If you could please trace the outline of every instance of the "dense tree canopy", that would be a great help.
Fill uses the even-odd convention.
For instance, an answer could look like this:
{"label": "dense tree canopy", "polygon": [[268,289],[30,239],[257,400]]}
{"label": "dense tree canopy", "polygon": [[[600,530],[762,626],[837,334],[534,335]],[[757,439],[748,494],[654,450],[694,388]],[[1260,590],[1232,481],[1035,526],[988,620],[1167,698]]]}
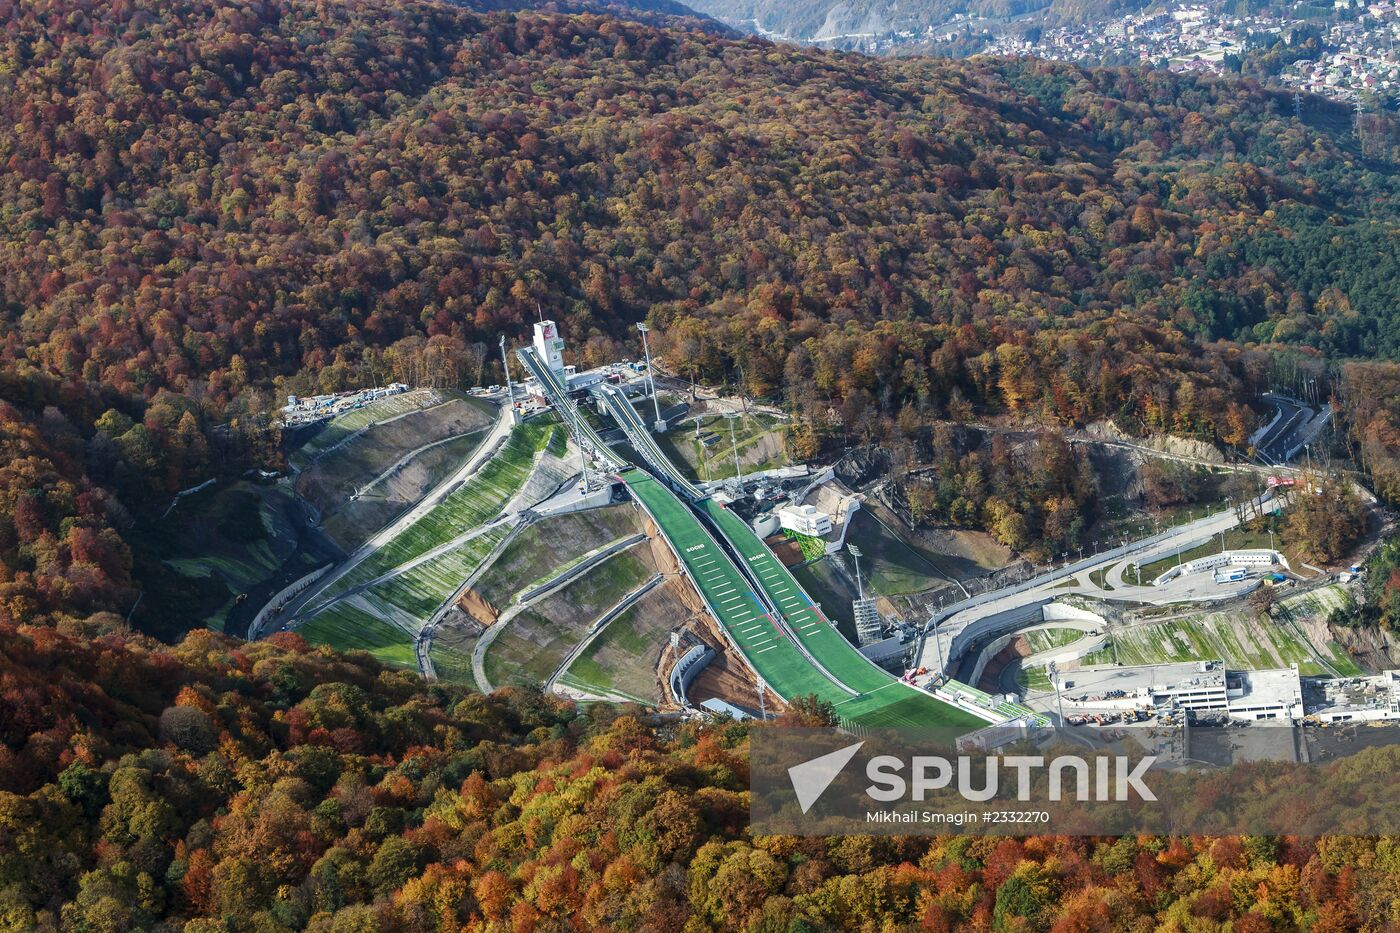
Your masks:
{"label": "dense tree canopy", "polygon": [[[1393,348],[1386,260],[1394,219],[1394,163],[1385,157],[1353,162],[1346,138],[1295,122],[1256,85],[1037,62],[873,60],[591,15],[535,14],[421,2],[276,0],[238,6],[203,0],[0,0],[0,439],[8,454],[0,484],[0,616],[18,621],[105,609],[128,612],[154,564],[130,553],[130,531],[177,490],[223,472],[277,459],[264,416],[278,394],[492,368],[497,334],[522,335],[539,306],[561,320],[582,363],[622,353],[630,321],[652,319],[661,355],[684,376],[742,381],[746,392],[782,399],[799,417],[794,439],[808,455],[844,439],[886,439],[937,417],[1002,417],[1070,424],[1111,417],[1129,431],[1166,431],[1243,444],[1269,363],[1250,343],[1291,342],[1334,354]],[[1377,250],[1326,239],[1339,222]]]}
{"label": "dense tree canopy", "polygon": [[48,628],[0,626],[0,896],[0,929],[244,931],[673,930],[916,929],[937,930],[1306,929],[1320,932],[1384,927],[1396,910],[1396,852],[1387,840],[1352,838],[806,838],[752,835],[747,829],[747,726],[656,726],[625,712],[582,713],[561,701],[511,689],[488,697],[423,684],[415,675],[381,668],[366,656],[344,659],[285,634],[252,645],[197,631],[173,647],[111,629],[110,620],[95,619],[69,636]]}
{"label": "dense tree canopy", "polygon": [[[1248,84],[1030,62],[876,61],[607,18],[380,0],[0,0],[0,752],[0,928],[81,930],[890,929],[1350,928],[1395,917],[1396,854],[1386,840],[1153,839],[897,840],[756,838],[746,830],[746,727],[655,724],[515,690],[478,697],[281,636],[249,645],[197,630],[172,647],[126,632],[123,619],[150,583],[131,541],[174,492],[214,474],[277,460],[265,415],[277,394],[479,369],[498,333],[522,335],[540,305],[563,322],[581,363],[618,355],[630,322],[651,318],[659,351],[677,371],[779,399],[798,415],[794,441],[814,453],[833,438],[915,438],[939,417],[1077,423],[1111,417],[1127,430],[1178,432],[1242,445],[1251,425],[1250,399],[1271,371],[1265,343],[1351,354],[1387,327],[1385,272],[1314,228],[1336,224],[1384,242],[1394,221],[1394,163],[1384,154],[1356,164],[1341,137],[1293,122],[1272,96]],[[1036,534],[1063,545],[1095,495],[1081,461],[1048,436],[1031,453],[1039,487],[1007,482],[1028,465],[939,445],[946,477],[915,484],[918,507],[942,521],[989,519],[1008,543]],[[1396,416],[1364,389],[1394,384],[1390,369],[1355,370],[1357,442],[1386,470]]]}

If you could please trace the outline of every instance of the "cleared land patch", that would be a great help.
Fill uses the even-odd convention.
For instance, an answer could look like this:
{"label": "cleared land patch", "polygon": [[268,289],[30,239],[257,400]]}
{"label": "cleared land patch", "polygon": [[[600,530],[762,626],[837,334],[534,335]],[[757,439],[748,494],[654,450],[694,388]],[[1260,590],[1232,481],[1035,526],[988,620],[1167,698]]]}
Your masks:
{"label": "cleared land patch", "polygon": [[673,580],[650,591],[635,604],[613,619],[561,676],[559,682],[596,695],[619,695],[654,705],[660,704],[665,700],[656,675],[656,668],[670,632],[681,625],[692,613],[676,592],[677,582]]}
{"label": "cleared land patch", "polygon": [[[303,529],[303,507],[284,483],[266,485],[243,481],[212,487],[181,500],[149,533],[154,539],[153,549],[166,556],[162,563],[171,571],[144,601],[146,608],[165,617],[176,612],[198,619],[210,629],[223,630],[230,612],[239,613],[236,600],[240,594],[280,588],[277,578],[284,574],[288,582],[335,556],[334,548]],[[242,635],[248,619],[241,618],[232,633]]]}
{"label": "cleared land patch", "polygon": [[846,541],[856,545],[862,552],[860,565],[867,589],[879,595],[892,596],[914,593],[947,583],[947,578],[936,566],[867,510],[862,507],[852,515]]}
{"label": "cleared land patch", "polygon": [[475,585],[477,594],[498,610],[503,610],[519,593],[556,575],[592,550],[642,530],[636,508],[628,503],[545,518],[532,524],[516,537]]}
{"label": "cleared land patch", "polygon": [[434,631],[429,654],[439,681],[455,683],[473,683],[472,660],[472,650],[484,631],[482,626],[460,610],[449,611]]}
{"label": "cleared land patch", "polygon": [[727,478],[735,475],[734,452],[737,445],[741,467],[746,474],[787,465],[790,461],[786,452],[784,435],[785,423],[781,418],[764,413],[751,413],[734,420],[734,444],[731,440],[729,420],[718,414],[701,416],[700,432],[702,436],[713,435],[717,438],[709,447],[696,438],[694,420],[688,418],[678,423],[675,429],[658,438],[658,445],[685,476],[692,481]]}
{"label": "cleared land patch", "polygon": [[[332,627],[341,643],[354,646],[355,623],[367,614],[400,633],[400,640],[411,648],[413,641],[438,608],[451,598],[463,581],[483,563],[497,544],[508,534],[508,529],[501,527],[481,535],[464,545],[418,565],[400,575],[355,593],[341,597],[322,609],[297,631],[310,640],[317,641],[316,634]],[[374,629],[365,636],[370,643],[383,637]]]}
{"label": "cleared land patch", "polygon": [[656,572],[649,545],[642,543],[615,554],[559,591],[523,610],[502,625],[506,626],[486,650],[485,669],[491,684],[498,687],[506,684],[539,685],[545,682],[601,615]]}

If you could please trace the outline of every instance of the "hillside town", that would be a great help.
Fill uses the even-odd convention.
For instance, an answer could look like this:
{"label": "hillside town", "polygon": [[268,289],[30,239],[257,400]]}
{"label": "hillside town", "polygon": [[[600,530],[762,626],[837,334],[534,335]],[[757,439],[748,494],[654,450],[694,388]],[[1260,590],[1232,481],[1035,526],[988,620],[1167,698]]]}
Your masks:
{"label": "hillside town", "polygon": [[[994,37],[984,51],[996,55],[1029,55],[1089,64],[1151,64],[1181,73],[1238,71],[1247,55],[1272,49],[1281,42],[1297,47],[1284,57],[1304,56],[1284,65],[1272,81],[1289,88],[1367,107],[1394,106],[1400,86],[1400,55],[1394,46],[1400,27],[1400,6],[1387,2],[1353,6],[1348,0],[1336,0],[1334,14],[1323,20],[1304,19],[1267,10],[1244,16],[1216,5],[1188,4],[1127,15],[1108,21]],[[1306,48],[1299,41],[1311,30],[1316,30],[1321,42]]]}

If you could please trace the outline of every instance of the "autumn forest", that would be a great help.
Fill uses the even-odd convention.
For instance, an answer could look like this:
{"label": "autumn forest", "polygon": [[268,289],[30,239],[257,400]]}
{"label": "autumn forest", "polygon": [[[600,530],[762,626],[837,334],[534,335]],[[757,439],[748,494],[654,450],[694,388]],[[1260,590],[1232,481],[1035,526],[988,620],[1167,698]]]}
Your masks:
{"label": "autumn forest", "polygon": [[[142,536],[178,489],[283,463],[270,413],[284,397],[405,380],[457,385],[500,379],[496,339],[522,339],[541,308],[562,323],[582,366],[636,354],[632,324],[648,320],[669,370],[787,408],[797,454],[813,459],[862,441],[931,450],[947,422],[992,421],[1043,429],[1110,421],[1130,435],[1177,434],[1241,452],[1261,413],[1253,402],[1283,368],[1317,371],[1346,414],[1343,442],[1386,499],[1400,498],[1400,126],[1372,118],[1364,156],[1345,108],[1319,103],[1300,124],[1286,99],[1251,82],[1032,61],[867,58],[738,39],[663,14],[407,0],[0,0],[0,930],[908,929],[1344,929],[1395,922],[1397,855],[1390,841],[1274,839],[801,840],[753,837],[744,826],[745,728],[658,724],[636,710],[589,710],[520,690],[484,697],[281,636],[251,645],[201,630],[149,593],[165,579]],[[1053,447],[1043,486],[1021,487],[1037,522],[1017,535],[1071,542],[1072,513],[1094,497],[1077,462]],[[956,514],[932,492],[926,508],[953,522]],[[1008,483],[995,457],[975,470]]]}

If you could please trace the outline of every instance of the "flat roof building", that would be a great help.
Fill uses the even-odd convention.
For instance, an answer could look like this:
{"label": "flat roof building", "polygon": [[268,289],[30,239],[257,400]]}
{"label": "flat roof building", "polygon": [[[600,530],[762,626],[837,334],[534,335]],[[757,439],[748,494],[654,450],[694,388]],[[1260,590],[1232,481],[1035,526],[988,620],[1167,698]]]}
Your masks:
{"label": "flat roof building", "polygon": [[829,515],[810,505],[805,504],[796,506],[785,506],[777,511],[781,527],[809,537],[820,537],[832,531],[832,523]]}
{"label": "flat roof building", "polygon": [[1076,687],[1065,693],[1066,709],[1090,711],[1152,708],[1160,712],[1183,710],[1204,713],[1219,713],[1241,721],[1275,720],[1294,721],[1304,717],[1301,678],[1296,667],[1257,671],[1229,671],[1221,660],[1208,660],[1156,665],[1093,668],[1069,672]]}

